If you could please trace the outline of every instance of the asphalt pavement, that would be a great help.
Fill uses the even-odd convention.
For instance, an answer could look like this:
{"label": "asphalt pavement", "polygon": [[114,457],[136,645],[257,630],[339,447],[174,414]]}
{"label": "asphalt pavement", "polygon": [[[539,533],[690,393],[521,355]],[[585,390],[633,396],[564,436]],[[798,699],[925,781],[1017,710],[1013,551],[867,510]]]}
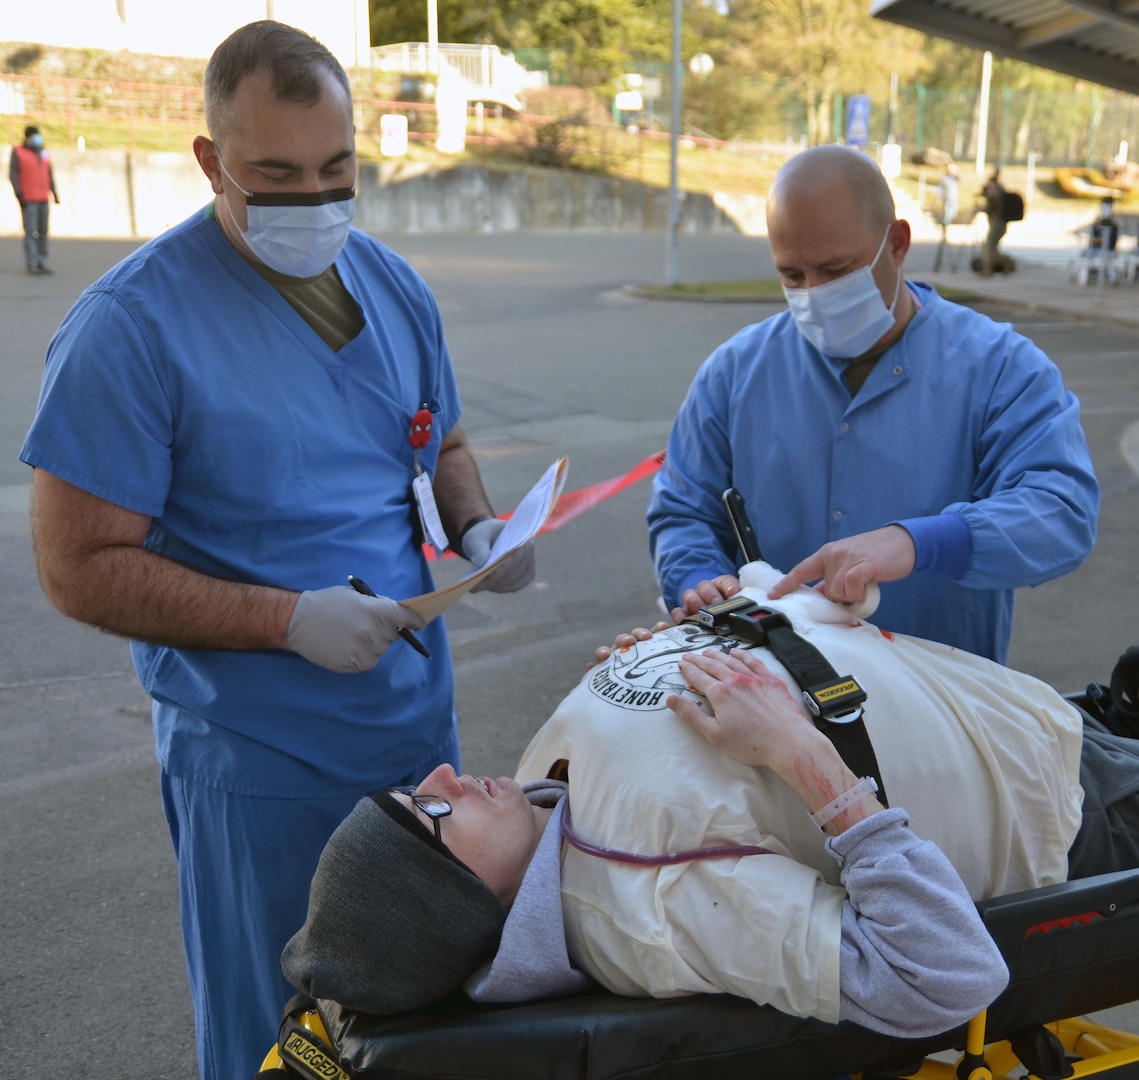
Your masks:
{"label": "asphalt pavement", "polygon": [[[123,241],[55,241],[53,277],[25,277],[18,239],[0,242],[0,307],[6,332],[0,355],[0,580],[6,607],[0,627],[0,981],[7,1010],[0,1079],[50,1074],[99,1080],[191,1079],[195,1074],[191,1013],[180,947],[174,861],[161,812],[147,702],[134,677],[125,642],[72,623],[49,608],[36,582],[27,524],[28,474],[16,457],[35,405],[46,341],[82,288],[135,246]],[[498,509],[510,508],[556,456],[569,455],[569,489],[618,476],[665,445],[670,421],[698,364],[722,339],[775,310],[770,303],[682,304],[630,298],[623,286],[664,281],[666,246],[663,234],[467,234],[387,237],[421,271],[438,296],[486,486]],[[1068,692],[1108,676],[1115,659],[1134,640],[1139,587],[1132,555],[1139,519],[1135,465],[1139,400],[1134,324],[1139,321],[1139,285],[1083,288],[1066,280],[1066,238],[1015,249],[1021,268],[1007,278],[980,279],[962,268],[931,275],[935,246],[919,242],[908,263],[909,275],[977,295],[976,305],[1035,339],[1054,357],[1083,404],[1083,418],[1104,492],[1098,547],[1080,571],[1021,594],[1010,662]],[[579,676],[593,649],[621,629],[650,622],[658,612],[642,517],[648,486],[642,481],[539,540],[536,583],[518,596],[470,595],[449,613],[465,766],[474,772],[509,773],[529,737]],[[726,235],[682,235],[677,251],[680,280],[712,281],[772,276],[765,240]],[[440,585],[460,571],[457,559],[437,564]]]}
{"label": "asphalt pavement", "polygon": [[[1086,281],[1081,280],[1081,248],[1074,238],[1061,233],[1037,237],[1035,243],[1007,244],[1001,246],[1013,255],[1017,268],[1013,273],[983,277],[969,269],[969,261],[976,250],[974,245],[960,245],[958,250],[942,257],[940,271],[920,275],[940,288],[971,291],[987,301],[1007,304],[1036,318],[1047,316],[1126,327],[1139,327],[1139,285],[1124,278],[1125,261],[1121,250],[1115,262],[1115,274],[1101,274],[1093,269]],[[957,263],[957,270],[948,269],[952,257]]]}

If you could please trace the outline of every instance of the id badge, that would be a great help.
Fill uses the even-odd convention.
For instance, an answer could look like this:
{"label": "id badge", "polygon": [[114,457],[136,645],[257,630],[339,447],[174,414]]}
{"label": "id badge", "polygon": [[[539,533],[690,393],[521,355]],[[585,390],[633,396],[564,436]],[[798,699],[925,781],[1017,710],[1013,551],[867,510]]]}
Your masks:
{"label": "id badge", "polygon": [[419,472],[412,480],[412,493],[415,501],[424,538],[434,546],[439,555],[448,548],[449,542],[438,512],[430,477],[426,472]]}

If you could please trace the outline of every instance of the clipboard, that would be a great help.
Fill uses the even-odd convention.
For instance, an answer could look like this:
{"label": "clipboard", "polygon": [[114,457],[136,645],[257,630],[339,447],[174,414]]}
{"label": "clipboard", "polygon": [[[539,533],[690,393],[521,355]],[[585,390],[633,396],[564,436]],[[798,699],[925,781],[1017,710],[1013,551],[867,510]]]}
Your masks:
{"label": "clipboard", "polygon": [[497,538],[485,563],[450,585],[434,591],[399,601],[429,622],[455,603],[487,577],[507,558],[537,534],[548,519],[563,488],[568,470],[568,458],[564,456],[555,461],[524,497],[506,521],[506,525]]}

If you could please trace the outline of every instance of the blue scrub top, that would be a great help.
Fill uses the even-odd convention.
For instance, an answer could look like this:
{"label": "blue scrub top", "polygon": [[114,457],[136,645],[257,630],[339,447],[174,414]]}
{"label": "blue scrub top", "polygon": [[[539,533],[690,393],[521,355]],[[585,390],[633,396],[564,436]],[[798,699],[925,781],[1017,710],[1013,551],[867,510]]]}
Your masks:
{"label": "blue scrub top", "polygon": [[[432,589],[430,570],[414,538],[410,485],[416,462],[407,438],[413,413],[424,405],[434,413],[433,440],[420,454],[420,467],[433,473],[440,443],[459,418],[460,402],[437,308],[428,287],[404,259],[355,229],[336,265],[344,284],[361,308],[366,326],[336,353],[233,247],[207,210],[145,245],[84,292],[50,343],[40,404],[20,458],[112,503],[153,518],[146,548],[219,578],[305,590],[345,583],[349,572],[365,578],[377,592],[401,599]],[[131,643],[138,676],[154,699],[159,758],[170,773],[242,793],[299,796],[373,787],[429,761],[454,731],[453,681],[445,630],[438,618],[422,633],[431,661],[397,641],[371,672],[347,675],[330,672],[289,651],[199,651]]]}
{"label": "blue scrub top", "polygon": [[729,485],[741,489],[765,561],[786,572],[827,543],[900,521],[912,532],[917,550],[917,570],[904,580],[881,584],[881,603],[872,621],[884,629],[929,638],[1004,662],[1011,632],[1014,588],[1046,581],[1077,567],[1094,545],[1099,493],[1079,415],[1079,404],[1046,354],[1010,327],[940,298],[928,284],[909,283],[921,305],[900,339],[882,354],[854,398],[843,378],[848,362],[825,357],[806,342],[787,311],[744,329],[713,353],[698,372],[672,429],[665,463],[655,480],[648,512],[651,549],[665,601],[671,606],[698,581],[737,571],[740,559],[720,496]]}

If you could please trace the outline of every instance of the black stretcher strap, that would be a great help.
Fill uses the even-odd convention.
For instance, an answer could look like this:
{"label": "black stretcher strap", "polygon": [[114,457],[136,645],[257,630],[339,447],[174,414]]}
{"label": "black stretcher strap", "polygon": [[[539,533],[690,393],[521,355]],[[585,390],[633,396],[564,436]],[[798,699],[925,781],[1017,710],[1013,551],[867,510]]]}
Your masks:
{"label": "black stretcher strap", "polygon": [[[811,710],[815,724],[832,742],[850,769],[858,776],[872,776],[878,784],[877,798],[885,806],[889,806],[879,765],[860,708],[852,720],[841,720],[838,710],[847,705],[847,711],[865,700],[866,694],[851,677],[841,677],[818,649],[795,632],[786,616],[779,613],[770,613],[759,620],[765,634],[767,646],[793,676],[809,701],[819,708],[818,712]],[[821,694],[830,696],[820,701]],[[838,708],[828,707],[830,702]]]}
{"label": "black stretcher strap", "polygon": [[751,644],[766,646],[786,668],[802,691],[816,726],[833,744],[849,768],[858,776],[872,776],[878,784],[877,797],[884,807],[889,805],[879,765],[863,719],[861,706],[868,695],[853,676],[840,676],[822,653],[796,632],[785,614],[764,608],[746,597],[740,596],[705,608],[690,619],[715,631]]}

